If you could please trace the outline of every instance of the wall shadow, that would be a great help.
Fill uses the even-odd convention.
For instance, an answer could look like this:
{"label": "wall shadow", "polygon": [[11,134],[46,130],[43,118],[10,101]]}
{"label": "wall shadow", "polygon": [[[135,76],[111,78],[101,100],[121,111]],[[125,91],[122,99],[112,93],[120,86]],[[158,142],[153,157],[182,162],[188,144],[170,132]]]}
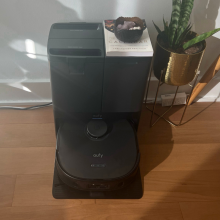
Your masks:
{"label": "wall shadow", "polygon": [[209,0],[196,0],[194,4],[193,14],[194,26],[196,32],[201,33],[212,30],[216,28],[216,20],[218,16],[218,11],[220,7],[220,0],[213,0],[215,1]]}

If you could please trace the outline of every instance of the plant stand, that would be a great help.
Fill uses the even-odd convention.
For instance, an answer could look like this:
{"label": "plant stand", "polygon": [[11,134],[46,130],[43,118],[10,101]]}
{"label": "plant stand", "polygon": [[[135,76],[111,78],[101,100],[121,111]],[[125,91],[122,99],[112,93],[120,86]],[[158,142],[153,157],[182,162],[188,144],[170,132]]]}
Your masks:
{"label": "plant stand", "polygon": [[[191,88],[191,90],[189,96],[187,97],[185,107],[182,115],[180,120],[177,124],[169,120],[164,117],[167,112],[170,111],[174,104],[179,87],[178,85],[175,93],[174,98],[170,107],[161,115],[160,115],[155,112],[156,108],[156,104],[160,87],[164,84],[162,81],[163,76],[165,73],[165,71],[161,71],[161,74],[160,79],[158,83],[156,94],[156,95],[153,106],[153,110],[152,110],[147,106],[148,102],[147,101],[149,88],[151,79],[152,65],[151,63],[151,70],[150,70],[148,82],[146,96],[145,102],[146,106],[147,109],[152,112],[151,116],[150,125],[152,127],[162,118],[170,124],[174,126],[180,126],[186,123],[187,122],[183,123],[182,122],[187,109],[190,98],[191,98],[192,92],[196,84],[198,78],[199,72],[199,70],[197,73],[194,79],[194,81],[193,85],[189,84],[188,84]],[[153,116],[156,115],[159,117],[156,119],[157,120],[153,122]]]}

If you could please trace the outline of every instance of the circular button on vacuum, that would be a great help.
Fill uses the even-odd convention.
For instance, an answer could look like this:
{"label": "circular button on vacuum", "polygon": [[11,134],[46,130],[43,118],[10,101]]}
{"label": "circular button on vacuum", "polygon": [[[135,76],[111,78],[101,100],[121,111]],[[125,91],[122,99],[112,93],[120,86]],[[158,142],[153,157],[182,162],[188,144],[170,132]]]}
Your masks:
{"label": "circular button on vacuum", "polygon": [[93,120],[89,122],[87,126],[87,131],[90,136],[94,138],[101,138],[103,136],[107,133],[107,128],[108,128],[106,123],[104,121],[100,120]]}

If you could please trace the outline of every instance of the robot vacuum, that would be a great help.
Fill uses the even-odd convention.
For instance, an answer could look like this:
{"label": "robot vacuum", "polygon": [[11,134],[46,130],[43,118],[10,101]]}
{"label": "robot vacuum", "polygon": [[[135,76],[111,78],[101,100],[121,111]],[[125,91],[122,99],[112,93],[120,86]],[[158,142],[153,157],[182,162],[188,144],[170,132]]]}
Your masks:
{"label": "robot vacuum", "polygon": [[82,123],[66,123],[62,126],[60,128],[58,132],[56,158],[56,166],[59,177],[63,182],[69,186],[80,190],[97,191],[103,191],[116,190],[127,186],[134,178],[137,172],[140,158],[134,127],[126,120],[120,120],[113,123],[102,120],[92,120],[86,124]]}

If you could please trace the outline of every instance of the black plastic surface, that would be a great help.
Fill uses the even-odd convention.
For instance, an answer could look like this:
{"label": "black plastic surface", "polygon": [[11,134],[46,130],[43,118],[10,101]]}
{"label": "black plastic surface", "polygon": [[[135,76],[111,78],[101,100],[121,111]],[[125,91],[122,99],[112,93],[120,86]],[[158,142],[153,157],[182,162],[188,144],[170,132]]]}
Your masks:
{"label": "black plastic surface", "polygon": [[97,113],[101,112],[102,95],[103,87],[104,63],[104,50],[103,31],[101,23],[85,23],[57,23],[52,25],[49,36],[47,49],[48,51],[48,57],[50,61],[51,82],[53,106],[58,108],[62,112],[93,112]]}
{"label": "black plastic surface", "polygon": [[88,62],[87,63],[88,59],[78,58],[66,60],[68,59],[60,59],[60,61],[55,62],[51,61],[50,65],[51,75],[51,85],[52,89],[53,105],[59,108],[60,111],[69,112],[101,112],[102,94],[103,69],[104,63],[96,63]]}
{"label": "black plastic surface", "polygon": [[[60,165],[66,173],[76,178],[91,180],[104,180],[120,178],[129,174],[134,168],[138,159],[138,148],[134,130],[127,120],[123,120],[113,123],[112,129],[107,136],[100,140],[92,139],[87,136],[86,129],[87,124],[74,122],[74,124],[67,123],[62,126],[58,132],[57,147],[58,152],[57,157]],[[105,167],[92,167],[91,164],[105,164]]]}
{"label": "black plastic surface", "polygon": [[91,114],[90,121],[96,115],[100,115],[109,114],[104,117],[115,119],[119,118],[132,120],[137,128],[146,83],[151,60],[151,57],[105,57],[103,29],[102,23],[95,23],[75,22],[73,23],[57,23],[52,25],[49,36],[48,43],[48,58],[50,62],[51,77],[52,97],[53,102],[56,131],[57,132],[60,126],[60,122],[67,121],[71,119],[84,120],[83,117],[87,117],[89,112]]}
{"label": "black plastic surface", "polygon": [[60,39],[76,38],[83,39],[92,39],[103,38],[103,28],[102,23],[90,23],[82,22],[76,23],[78,22],[74,22],[72,23],[56,23],[52,25],[50,30],[49,37],[49,38]]}
{"label": "black plastic surface", "polygon": [[101,191],[95,192],[85,191],[74,189],[64,184],[59,178],[57,174],[56,168],[55,167],[54,172],[53,186],[52,193],[54,198],[59,199],[138,199],[142,198],[143,194],[142,183],[140,174],[139,170],[134,181],[127,186],[119,190],[110,191],[102,192]]}
{"label": "black plastic surface", "polygon": [[108,127],[106,123],[102,120],[98,119],[94,120],[91,120],[87,125],[87,131],[90,136],[95,138],[99,138],[103,136],[107,133]]}
{"label": "black plastic surface", "polygon": [[[93,53],[93,58],[95,55],[98,57],[104,57],[104,47],[103,43],[104,43],[103,39],[77,39],[79,38],[66,39],[60,38],[62,39],[49,39],[48,42],[47,49],[49,56],[49,60],[51,56],[59,57],[63,57],[63,56],[75,58],[80,57],[82,57],[82,54],[78,55],[70,54],[61,55],[63,54],[56,54],[50,53],[51,51],[56,50],[71,50],[69,49],[75,50],[82,51],[84,50],[88,52],[90,50],[96,50],[99,52],[98,53],[94,55]],[[87,57],[86,52],[84,55],[85,59]],[[94,58],[93,60],[94,63]]]}
{"label": "black plastic surface", "polygon": [[54,48],[50,49],[50,54],[53,55],[75,56],[101,56],[101,51],[98,49],[52,49]]}
{"label": "black plastic surface", "polygon": [[137,112],[141,110],[141,106],[143,101],[145,88],[151,61],[151,58],[143,57],[132,57],[124,58],[122,57],[118,58],[106,57],[106,60],[104,70],[104,74],[102,111],[105,112]]}
{"label": "black plastic surface", "polygon": [[99,24],[97,23],[98,24],[92,23],[93,24],[85,23],[58,23],[54,25],[53,24],[53,29],[57,29],[72,30],[98,30]]}

